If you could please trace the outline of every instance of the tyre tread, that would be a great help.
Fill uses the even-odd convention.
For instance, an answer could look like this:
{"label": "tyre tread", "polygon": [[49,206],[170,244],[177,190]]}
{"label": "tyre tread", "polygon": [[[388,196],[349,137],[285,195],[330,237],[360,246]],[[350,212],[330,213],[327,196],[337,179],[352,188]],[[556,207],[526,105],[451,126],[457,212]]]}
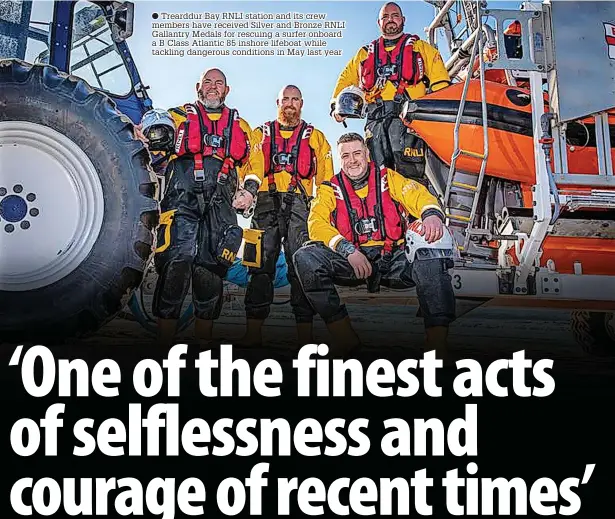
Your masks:
{"label": "tyre tread", "polygon": [[[122,173],[133,175],[138,188],[134,194],[134,201],[137,205],[138,219],[133,224],[131,249],[134,257],[127,264],[122,266],[113,283],[106,283],[100,299],[103,304],[95,303],[72,316],[65,316],[61,322],[45,328],[42,339],[53,338],[54,342],[90,335],[113,319],[122,309],[141,282],[154,254],[159,212],[159,204],[157,198],[157,179],[152,169],[148,150],[142,142],[135,138],[133,122],[118,110],[115,102],[104,93],[93,88],[84,79],[62,72],[49,64],[31,64],[15,59],[0,60],[0,85],[39,83],[40,87],[76,104],[88,105],[95,118],[115,136],[115,144],[126,157],[131,170]],[[19,341],[33,333],[29,324],[26,329],[2,331],[3,338],[8,339],[14,334]]]}

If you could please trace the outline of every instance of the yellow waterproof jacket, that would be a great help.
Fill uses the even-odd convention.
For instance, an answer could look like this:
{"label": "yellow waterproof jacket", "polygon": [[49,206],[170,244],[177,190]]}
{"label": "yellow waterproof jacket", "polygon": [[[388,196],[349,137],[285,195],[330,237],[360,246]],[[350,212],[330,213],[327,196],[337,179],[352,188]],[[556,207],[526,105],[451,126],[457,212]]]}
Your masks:
{"label": "yellow waterproof jacket", "polygon": [[[393,200],[397,201],[403,207],[407,214],[419,219],[426,210],[439,212],[445,218],[437,199],[430,193],[426,187],[415,181],[404,177],[396,171],[387,168],[387,180],[390,194]],[[332,214],[335,210],[337,204],[334,189],[329,185],[325,184],[318,187],[317,194],[312,203],[308,219],[309,240],[320,241],[334,250],[343,237],[334,226]],[[355,192],[361,198],[366,198],[368,193],[368,184]],[[362,245],[366,247],[383,245],[385,241],[369,241]],[[398,244],[405,240],[401,239]]]}
{"label": "yellow waterproof jacket", "polygon": [[[304,187],[307,194],[312,197],[314,190],[314,186],[319,186],[323,181],[331,179],[334,173],[334,170],[331,147],[324,134],[315,127],[308,141],[310,147],[314,150],[316,159],[316,175],[311,179],[302,179],[301,182]],[[261,184],[259,190],[261,192],[268,191],[268,183],[264,169],[264,160],[262,147],[263,133],[262,127],[256,127],[253,132],[256,145],[252,150],[252,154],[256,157],[255,162],[259,166],[252,171],[258,173]],[[291,177],[287,171],[282,171],[274,175],[276,185],[278,192],[287,192]],[[281,130],[281,136],[285,139],[291,138],[293,132],[290,130]]]}
{"label": "yellow waterproof jacket", "polygon": [[[251,153],[243,165],[237,168],[240,184],[243,184],[247,179],[252,179],[260,183],[260,177],[255,172],[263,169],[262,163],[259,163],[259,159],[262,160],[262,157]],[[187,117],[184,106],[180,106],[167,110],[174,120],[176,128],[177,129],[181,123],[185,121]],[[240,117],[240,126],[244,132],[248,137],[251,151],[260,140],[255,140],[255,135],[250,126],[244,119]],[[210,113],[209,116],[212,121],[216,121],[220,118],[221,114],[214,113]],[[174,154],[169,158],[175,158]]]}
{"label": "yellow waterproof jacket", "polygon": [[[422,55],[424,63],[425,75],[429,81],[431,90],[435,92],[450,85],[451,81],[439,51],[428,43],[419,39],[414,44],[414,50]],[[359,49],[355,56],[349,61],[337,80],[333,93],[331,103],[333,104],[341,90],[350,86],[359,86],[359,76],[360,65],[368,56],[368,44]],[[406,91],[411,99],[417,99],[427,94],[427,86],[421,81],[416,85],[407,86]],[[392,82],[387,81],[381,95],[383,101],[393,100],[396,93],[396,87]],[[377,93],[377,88],[375,87],[370,91],[366,93],[366,102],[372,103]],[[385,47],[386,51],[391,51],[395,46]]]}

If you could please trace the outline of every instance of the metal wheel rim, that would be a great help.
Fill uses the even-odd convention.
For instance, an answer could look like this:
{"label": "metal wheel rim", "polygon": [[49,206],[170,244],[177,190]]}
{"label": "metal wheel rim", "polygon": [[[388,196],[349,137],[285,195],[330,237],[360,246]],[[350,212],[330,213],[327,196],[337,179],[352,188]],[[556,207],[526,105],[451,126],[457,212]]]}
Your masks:
{"label": "metal wheel rim", "polygon": [[[6,191],[0,199],[0,290],[17,292],[38,289],[52,284],[70,275],[89,255],[100,233],[104,214],[104,193],[97,171],[87,155],[70,139],[49,127],[27,121],[2,121],[0,125],[0,194]],[[19,197],[27,204],[27,215],[22,218],[23,204],[14,198],[7,202],[8,196]]]}

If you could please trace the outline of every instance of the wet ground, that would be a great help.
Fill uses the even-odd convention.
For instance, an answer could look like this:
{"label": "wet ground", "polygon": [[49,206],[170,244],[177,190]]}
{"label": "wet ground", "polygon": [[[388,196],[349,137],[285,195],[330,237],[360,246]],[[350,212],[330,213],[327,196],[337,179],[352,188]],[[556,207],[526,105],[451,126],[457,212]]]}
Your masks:
{"label": "wet ground", "polygon": [[[570,311],[557,309],[493,307],[479,307],[459,318],[450,328],[450,352],[452,359],[475,358],[482,363],[501,358],[510,358],[514,352],[524,349],[528,358],[536,359],[544,357],[554,359],[558,370],[593,373],[615,377],[615,357],[596,357],[587,354],[576,341],[570,329]],[[388,355],[394,350],[396,356],[420,357],[424,339],[423,322],[417,315],[418,307],[411,305],[379,304],[376,300],[360,304],[349,303],[347,307],[356,331],[364,344],[367,356]],[[120,346],[145,345],[152,343],[153,338],[129,313],[103,327],[95,336],[84,340],[83,344],[103,344]],[[264,328],[264,345],[278,354],[292,355],[295,344],[295,327],[288,303],[274,305]],[[245,319],[241,298],[232,298],[225,303],[222,318],[215,324],[214,335],[217,340],[233,343],[243,335]],[[323,322],[317,317],[314,326],[315,341],[328,343],[330,336]],[[192,342],[193,327],[190,327],[178,335],[178,342]]]}

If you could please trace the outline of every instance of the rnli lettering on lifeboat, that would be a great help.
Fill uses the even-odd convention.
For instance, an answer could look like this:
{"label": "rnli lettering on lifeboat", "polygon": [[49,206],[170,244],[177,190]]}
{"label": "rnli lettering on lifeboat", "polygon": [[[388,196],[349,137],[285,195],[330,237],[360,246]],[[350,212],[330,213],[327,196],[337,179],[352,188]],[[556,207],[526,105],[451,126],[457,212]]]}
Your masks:
{"label": "rnli lettering on lifeboat", "polygon": [[615,24],[606,22],[603,22],[605,29],[605,36],[608,50],[608,54],[610,59],[615,59]]}

